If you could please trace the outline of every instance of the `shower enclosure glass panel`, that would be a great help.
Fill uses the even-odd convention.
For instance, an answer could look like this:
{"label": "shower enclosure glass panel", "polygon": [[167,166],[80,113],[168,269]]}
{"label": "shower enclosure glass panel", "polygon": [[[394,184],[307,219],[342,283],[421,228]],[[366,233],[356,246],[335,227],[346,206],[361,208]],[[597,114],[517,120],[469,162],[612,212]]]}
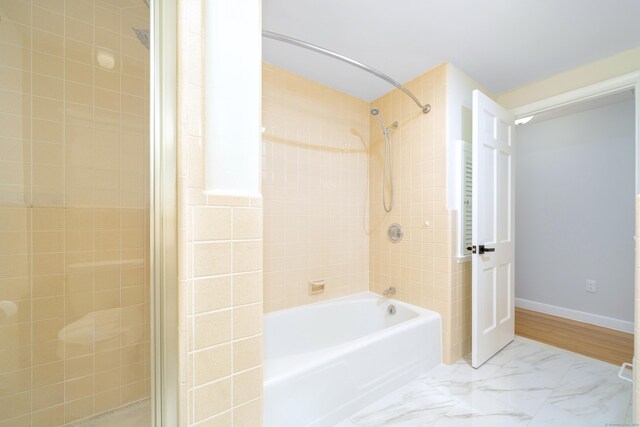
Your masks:
{"label": "shower enclosure glass panel", "polygon": [[149,9],[142,0],[0,0],[0,426],[62,425],[98,415],[97,425],[140,425],[149,425],[150,366],[149,135],[149,53],[132,29],[149,29]]}

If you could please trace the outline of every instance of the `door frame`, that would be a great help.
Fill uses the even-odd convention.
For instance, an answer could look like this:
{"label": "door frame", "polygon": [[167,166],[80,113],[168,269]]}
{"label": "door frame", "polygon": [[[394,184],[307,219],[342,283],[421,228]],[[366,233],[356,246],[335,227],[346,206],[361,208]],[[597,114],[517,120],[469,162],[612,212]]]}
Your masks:
{"label": "door frame", "polygon": [[[636,71],[589,85],[554,96],[511,109],[510,111],[516,119],[538,114],[553,109],[627,90],[634,89],[635,107],[635,187],[636,199],[640,194],[640,71]],[[640,339],[640,334],[636,333],[639,329],[635,322],[640,318],[640,307],[635,304],[635,300],[640,297],[639,287],[640,257],[636,256],[635,261],[636,278],[634,286],[634,348],[638,346]],[[634,422],[636,415],[635,403],[638,397],[637,386],[640,381],[640,366],[634,366],[633,406]],[[636,221],[636,228],[635,235],[640,237],[640,222]],[[639,207],[636,202],[635,216],[639,218],[640,212]],[[634,365],[636,357],[640,359],[640,355],[634,354]]]}
{"label": "door frame", "polygon": [[518,107],[513,108],[509,110],[516,119],[538,114],[550,110],[557,108],[600,97],[630,89],[635,90],[635,138],[636,154],[635,181],[636,195],[640,195],[640,95],[639,91],[640,87],[640,71],[637,71],[606,80],[557,95]]}
{"label": "door frame", "polygon": [[150,54],[150,212],[150,244],[151,266],[150,270],[151,302],[151,384],[152,426],[178,426],[178,389],[179,385],[178,336],[177,227],[177,43],[177,0],[150,0],[151,39]]}

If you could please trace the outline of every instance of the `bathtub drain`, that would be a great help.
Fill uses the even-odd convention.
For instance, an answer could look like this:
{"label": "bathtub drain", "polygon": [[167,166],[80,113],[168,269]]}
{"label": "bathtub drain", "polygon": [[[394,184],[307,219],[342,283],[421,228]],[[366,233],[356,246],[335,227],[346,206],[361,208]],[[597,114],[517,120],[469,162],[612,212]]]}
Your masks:
{"label": "bathtub drain", "polygon": [[387,310],[389,315],[395,315],[396,313],[396,307],[393,305],[389,305]]}

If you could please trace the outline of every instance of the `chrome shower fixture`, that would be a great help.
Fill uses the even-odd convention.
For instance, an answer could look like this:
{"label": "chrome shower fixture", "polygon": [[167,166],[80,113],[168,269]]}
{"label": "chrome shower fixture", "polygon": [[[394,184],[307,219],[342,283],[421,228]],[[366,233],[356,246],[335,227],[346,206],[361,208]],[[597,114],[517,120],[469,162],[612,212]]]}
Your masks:
{"label": "chrome shower fixture", "polygon": [[[147,29],[141,28],[131,27],[134,32],[136,36],[143,46],[148,50],[150,49],[150,31]],[[143,0],[143,3],[150,9],[150,5],[149,0]]]}
{"label": "chrome shower fixture", "polygon": [[378,119],[384,133],[390,132],[390,130],[395,129],[398,127],[398,123],[399,122],[395,121],[388,127],[385,126],[381,116],[380,117],[380,112],[378,108],[374,106],[370,110],[370,114],[375,117],[378,117]]}
{"label": "chrome shower fixture", "polygon": [[[390,127],[386,127],[383,121],[378,108],[374,106],[370,110],[370,114],[375,117],[377,117],[383,132],[385,141],[384,152],[384,167],[382,189],[382,193],[383,207],[386,212],[391,212],[393,205],[393,199],[394,195],[393,182],[392,157],[391,134],[391,130],[398,128],[398,122],[393,122]],[[387,201],[387,181],[389,184],[389,190],[390,194],[389,201]]]}
{"label": "chrome shower fixture", "polygon": [[149,30],[147,29],[143,29],[132,27],[132,29],[136,35],[136,36],[141,43],[145,48],[149,50],[150,48],[150,37]]}

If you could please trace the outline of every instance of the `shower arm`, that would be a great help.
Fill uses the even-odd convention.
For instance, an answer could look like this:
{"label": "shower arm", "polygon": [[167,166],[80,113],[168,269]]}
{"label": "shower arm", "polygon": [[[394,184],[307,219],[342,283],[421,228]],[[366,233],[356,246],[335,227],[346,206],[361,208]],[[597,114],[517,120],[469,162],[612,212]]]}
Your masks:
{"label": "shower arm", "polygon": [[420,109],[426,114],[431,110],[431,106],[428,104],[422,104],[414,94],[400,83],[383,73],[364,64],[329,50],[291,37],[265,30],[262,30],[262,36],[264,37],[298,46],[336,59],[354,66],[368,72],[389,83],[402,91],[411,98]]}

